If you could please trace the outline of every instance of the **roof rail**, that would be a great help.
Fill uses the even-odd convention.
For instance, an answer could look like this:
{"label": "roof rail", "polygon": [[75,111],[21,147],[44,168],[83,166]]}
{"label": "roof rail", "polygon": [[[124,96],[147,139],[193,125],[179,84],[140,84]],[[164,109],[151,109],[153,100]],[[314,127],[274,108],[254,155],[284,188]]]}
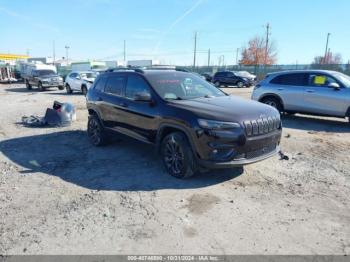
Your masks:
{"label": "roof rail", "polygon": [[143,74],[144,72],[143,70],[139,68],[125,67],[118,67],[116,68],[112,68],[108,69],[105,71],[106,73],[109,72],[127,71],[132,71],[136,72],[141,73]]}

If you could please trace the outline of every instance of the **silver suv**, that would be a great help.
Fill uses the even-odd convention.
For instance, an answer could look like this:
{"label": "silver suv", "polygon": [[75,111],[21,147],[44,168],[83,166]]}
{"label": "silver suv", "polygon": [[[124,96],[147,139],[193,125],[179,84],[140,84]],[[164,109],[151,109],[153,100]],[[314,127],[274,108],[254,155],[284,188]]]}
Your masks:
{"label": "silver suv", "polygon": [[350,123],[350,77],[339,72],[322,70],[293,70],[268,74],[265,79],[256,85],[252,94],[252,99],[273,106],[281,112],[294,113],[304,113],[327,116],[343,117],[349,117]]}

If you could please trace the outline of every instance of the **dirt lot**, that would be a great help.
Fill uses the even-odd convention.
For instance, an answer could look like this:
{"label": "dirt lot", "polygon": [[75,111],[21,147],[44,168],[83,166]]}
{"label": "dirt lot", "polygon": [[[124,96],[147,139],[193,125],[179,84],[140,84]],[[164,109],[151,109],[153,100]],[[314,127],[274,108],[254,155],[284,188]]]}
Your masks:
{"label": "dirt lot", "polygon": [[[153,147],[122,137],[117,137],[114,143],[104,148],[95,148],[90,145],[85,134],[87,115],[84,98],[81,94],[66,95],[63,91],[29,92],[21,85],[0,85],[0,254],[7,254],[209,254],[350,254],[350,126],[345,120],[300,116],[284,117],[282,148],[289,157],[289,161],[274,158],[239,169],[212,172],[198,175],[188,180],[177,180],[164,173]],[[19,123],[23,115],[43,115],[46,108],[51,106],[54,100],[73,102],[77,108],[77,120],[71,127],[59,128],[26,128]],[[251,89],[226,89],[230,92],[249,98]]]}

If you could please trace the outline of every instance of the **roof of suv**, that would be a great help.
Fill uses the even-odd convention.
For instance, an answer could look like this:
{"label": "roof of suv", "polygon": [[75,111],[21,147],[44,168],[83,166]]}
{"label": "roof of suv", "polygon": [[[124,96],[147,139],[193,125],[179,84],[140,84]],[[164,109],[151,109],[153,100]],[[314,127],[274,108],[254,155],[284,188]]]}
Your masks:
{"label": "roof of suv", "polygon": [[326,73],[330,74],[337,73],[339,72],[328,70],[322,70],[310,69],[308,70],[287,70],[275,72],[269,73],[268,72],[267,76],[272,76],[284,74],[301,73]]}

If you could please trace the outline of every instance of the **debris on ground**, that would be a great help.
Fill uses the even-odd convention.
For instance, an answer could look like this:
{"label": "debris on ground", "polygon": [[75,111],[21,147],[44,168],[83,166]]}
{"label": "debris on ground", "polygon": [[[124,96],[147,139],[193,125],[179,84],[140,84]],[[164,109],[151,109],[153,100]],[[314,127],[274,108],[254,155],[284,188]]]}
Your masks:
{"label": "debris on ground", "polygon": [[76,120],[76,111],[74,106],[70,103],[63,103],[56,101],[54,101],[53,108],[47,108],[46,112],[44,117],[40,117],[32,115],[28,117],[29,116],[23,116],[22,119],[22,123],[27,126],[35,127],[50,126],[68,126],[72,123],[71,122]]}
{"label": "debris on ground", "polygon": [[280,160],[289,160],[289,157],[286,155],[280,150],[279,152]]}

